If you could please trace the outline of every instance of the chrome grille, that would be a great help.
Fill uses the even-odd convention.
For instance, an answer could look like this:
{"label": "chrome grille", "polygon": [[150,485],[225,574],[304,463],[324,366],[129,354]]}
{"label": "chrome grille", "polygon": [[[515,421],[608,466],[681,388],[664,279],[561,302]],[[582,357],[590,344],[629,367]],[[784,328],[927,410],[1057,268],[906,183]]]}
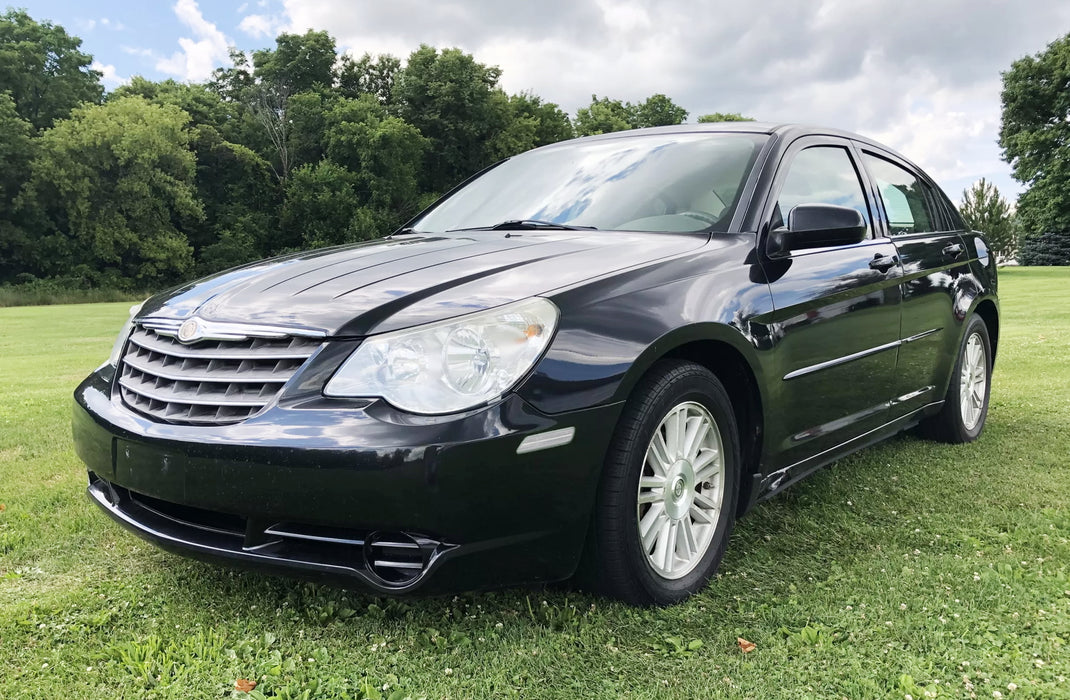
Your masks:
{"label": "chrome grille", "polygon": [[306,337],[248,338],[237,340],[206,340],[184,344],[164,333],[138,326],[130,336],[121,362],[118,382],[122,400],[130,407],[157,420],[172,423],[213,425],[240,422],[260,412],[320,345],[320,340]]}

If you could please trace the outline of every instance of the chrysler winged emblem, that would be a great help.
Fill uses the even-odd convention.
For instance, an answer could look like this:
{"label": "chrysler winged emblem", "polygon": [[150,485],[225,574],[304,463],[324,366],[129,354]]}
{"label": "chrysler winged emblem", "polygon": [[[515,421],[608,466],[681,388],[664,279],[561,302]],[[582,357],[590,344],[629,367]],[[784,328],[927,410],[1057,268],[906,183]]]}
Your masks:
{"label": "chrysler winged emblem", "polygon": [[203,334],[201,323],[196,317],[187,320],[179,327],[177,336],[179,341],[186,343],[191,343],[201,338]]}

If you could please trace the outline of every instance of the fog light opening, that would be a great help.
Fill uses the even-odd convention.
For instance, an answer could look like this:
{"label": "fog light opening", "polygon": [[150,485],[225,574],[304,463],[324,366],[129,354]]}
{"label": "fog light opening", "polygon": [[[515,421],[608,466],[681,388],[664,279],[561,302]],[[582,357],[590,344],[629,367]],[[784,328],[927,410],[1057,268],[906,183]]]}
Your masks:
{"label": "fog light opening", "polygon": [[384,583],[393,586],[402,586],[413,581],[423,573],[427,566],[434,547],[434,543],[421,543],[415,538],[405,533],[395,532],[373,532],[365,540],[365,556],[369,571]]}

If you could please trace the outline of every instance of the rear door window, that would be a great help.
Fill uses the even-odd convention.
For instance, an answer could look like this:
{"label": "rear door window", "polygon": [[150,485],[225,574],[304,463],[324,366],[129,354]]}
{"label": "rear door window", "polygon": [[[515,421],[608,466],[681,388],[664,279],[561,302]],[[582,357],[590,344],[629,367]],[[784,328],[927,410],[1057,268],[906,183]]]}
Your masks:
{"label": "rear door window", "polygon": [[932,232],[947,228],[937,215],[928,186],[911,172],[890,161],[867,152],[863,154],[865,165],[875,181],[887,215],[890,236]]}

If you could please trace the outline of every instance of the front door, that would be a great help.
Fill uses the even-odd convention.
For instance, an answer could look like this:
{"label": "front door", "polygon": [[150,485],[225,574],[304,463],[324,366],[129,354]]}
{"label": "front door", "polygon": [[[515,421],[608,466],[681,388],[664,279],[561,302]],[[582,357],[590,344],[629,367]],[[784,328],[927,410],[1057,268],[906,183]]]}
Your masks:
{"label": "front door", "polygon": [[812,137],[795,142],[786,152],[774,180],[772,202],[767,204],[768,227],[781,226],[794,205],[824,203],[856,208],[868,224],[868,236],[858,244],[796,251],[785,258],[763,262],[775,309],[770,319],[775,343],[767,371],[777,378],[766,430],[770,454],[781,454],[776,464],[767,465],[773,472],[795,466],[800,473],[809,469],[808,460],[879,427],[888,420],[888,405],[893,395],[900,328],[900,268],[895,247],[888,239],[874,234],[873,199],[866,194],[852,147],[844,140]]}

